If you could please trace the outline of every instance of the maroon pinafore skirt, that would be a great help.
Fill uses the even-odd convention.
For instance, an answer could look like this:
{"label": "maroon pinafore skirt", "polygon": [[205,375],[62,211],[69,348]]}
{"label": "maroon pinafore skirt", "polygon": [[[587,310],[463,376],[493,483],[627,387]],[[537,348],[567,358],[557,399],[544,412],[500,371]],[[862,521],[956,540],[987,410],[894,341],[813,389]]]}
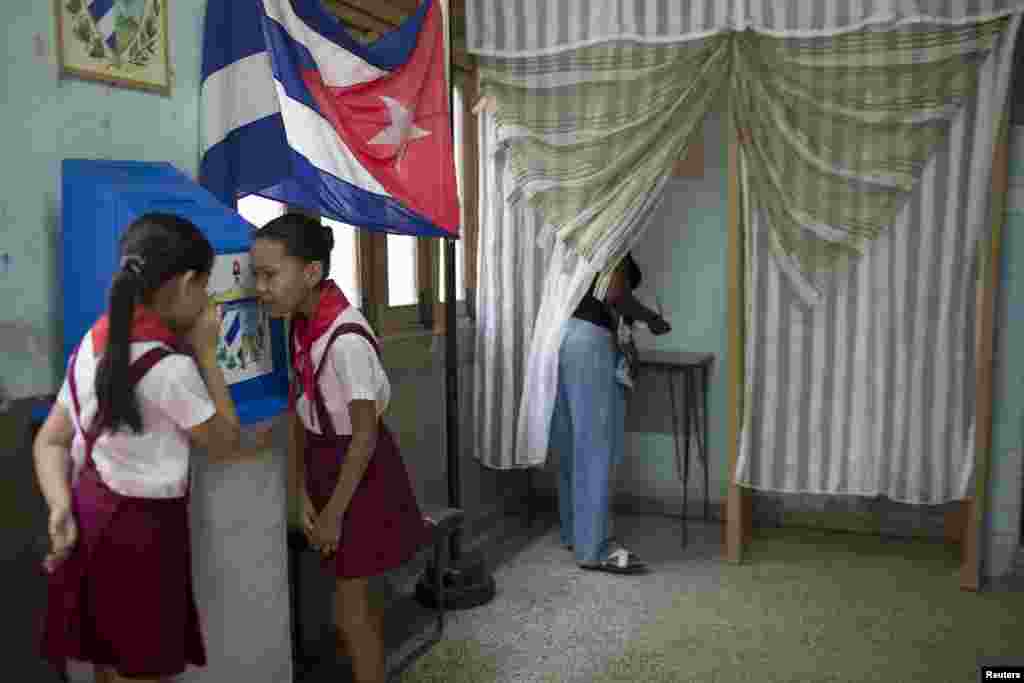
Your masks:
{"label": "maroon pinafore skirt", "polygon": [[[64,672],[68,658],[112,668],[125,677],[168,677],[184,672],[186,665],[205,666],[206,655],[192,587],[188,497],[165,499],[129,497],[119,494],[104,483],[91,457],[98,432],[86,432],[86,460],[72,493],[72,507],[79,538],[69,558],[49,575],[48,600],[44,616],[41,641],[41,655]],[[131,365],[131,383],[133,388],[152,365],[171,352],[155,348]],[[74,355],[70,363],[69,381],[76,414],[81,417],[74,377]]]}
{"label": "maroon pinafore skirt", "polygon": [[[324,568],[339,577],[351,578],[372,576],[394,569],[410,560],[429,537],[429,531],[418,506],[410,478],[393,435],[384,423],[380,420],[375,448],[344,516],[337,552],[331,557],[323,560]],[[334,494],[351,441],[351,435],[336,435],[319,387],[319,375],[324,365],[322,361],[315,374],[313,404],[323,435],[305,429],[305,482],[309,496],[318,514]],[[338,335],[348,332],[363,335],[377,349],[375,341],[359,325],[343,325],[337,328],[328,343],[328,349]]]}

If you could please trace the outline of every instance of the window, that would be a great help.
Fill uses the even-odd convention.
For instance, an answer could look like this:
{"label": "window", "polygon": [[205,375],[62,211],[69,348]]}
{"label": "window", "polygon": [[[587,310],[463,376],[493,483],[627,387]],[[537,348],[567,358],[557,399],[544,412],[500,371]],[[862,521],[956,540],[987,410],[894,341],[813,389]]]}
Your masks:
{"label": "window", "polygon": [[417,304],[419,300],[419,294],[417,290],[416,264],[417,260],[417,238],[413,236],[386,234],[387,269],[387,307],[407,306]]}
{"label": "window", "polygon": [[352,226],[329,218],[321,218],[322,224],[331,228],[334,236],[334,247],[331,254],[331,264],[329,276],[342,290],[352,305],[360,307],[362,303],[357,266],[357,238],[358,230]]}

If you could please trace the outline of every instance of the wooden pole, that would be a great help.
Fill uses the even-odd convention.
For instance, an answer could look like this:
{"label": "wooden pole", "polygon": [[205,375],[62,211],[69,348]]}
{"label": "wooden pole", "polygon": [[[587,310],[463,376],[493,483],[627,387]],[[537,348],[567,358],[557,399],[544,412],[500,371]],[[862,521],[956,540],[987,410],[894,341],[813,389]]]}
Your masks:
{"label": "wooden pole", "polygon": [[977,297],[976,340],[977,358],[976,389],[975,489],[972,497],[967,500],[967,521],[964,534],[960,572],[960,586],[962,590],[977,591],[981,584],[981,561],[992,439],[993,395],[993,351],[995,332],[995,302],[999,281],[1001,234],[1005,213],[1008,182],[1008,109],[1003,112],[993,159],[991,203],[990,212],[991,228],[987,239],[982,240],[979,247],[980,275]]}
{"label": "wooden pole", "polygon": [[728,165],[728,252],[727,256],[729,367],[727,442],[729,467],[728,491],[725,514],[725,556],[728,562],[737,564],[742,563],[745,543],[750,537],[750,496],[748,492],[734,483],[738,453],[740,426],[740,403],[744,380],[743,371],[744,348],[742,327],[744,323],[742,238],[740,213],[739,156],[738,133],[733,133],[729,142]]}

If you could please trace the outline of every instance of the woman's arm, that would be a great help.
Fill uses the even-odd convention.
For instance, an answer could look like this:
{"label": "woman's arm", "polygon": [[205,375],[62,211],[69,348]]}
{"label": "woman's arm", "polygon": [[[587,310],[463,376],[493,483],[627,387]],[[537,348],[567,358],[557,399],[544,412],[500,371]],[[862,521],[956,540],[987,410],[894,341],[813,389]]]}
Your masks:
{"label": "woman's arm", "polygon": [[605,297],[605,302],[614,307],[629,291],[626,282],[625,261],[613,271]]}
{"label": "woman's arm", "polygon": [[625,293],[616,301],[612,305],[619,314],[629,318],[643,322],[649,325],[660,317],[658,313],[646,307],[637,300],[630,291]]}
{"label": "woman's arm", "polygon": [[605,300],[619,315],[649,324],[660,316],[657,313],[643,306],[632,294],[632,290],[627,283],[627,261],[623,260],[613,273],[606,293]]}
{"label": "woman's arm", "polygon": [[70,448],[74,434],[74,425],[65,407],[57,402],[53,407],[35,439],[33,449],[36,471],[41,491],[51,511],[71,509],[71,487],[69,474],[70,464]]}

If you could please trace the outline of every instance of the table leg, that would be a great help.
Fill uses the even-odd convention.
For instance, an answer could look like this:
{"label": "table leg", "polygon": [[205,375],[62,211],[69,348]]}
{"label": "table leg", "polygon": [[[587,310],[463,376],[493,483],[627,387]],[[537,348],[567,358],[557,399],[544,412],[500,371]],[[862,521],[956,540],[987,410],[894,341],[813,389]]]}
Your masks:
{"label": "table leg", "polygon": [[[680,458],[679,435],[679,419],[676,407],[676,392],[674,378],[674,372],[670,369],[666,369],[670,396],[670,403],[672,414],[674,443],[676,456],[677,476],[683,477],[683,464]],[[686,516],[685,512],[686,504],[686,486],[684,477],[683,494],[683,512],[681,516],[682,546],[685,548],[687,544],[687,539]]]}
{"label": "table leg", "polygon": [[703,456],[704,466],[704,520],[709,522],[709,473],[708,469],[709,457],[708,449],[709,433],[708,402],[708,398],[710,386],[710,364],[705,364],[701,366],[702,387],[702,402],[703,406],[702,415],[702,447],[701,451]]}
{"label": "table leg", "polygon": [[527,522],[527,526],[530,530],[533,528],[535,519],[535,507],[536,503],[535,490],[532,467],[528,467],[526,471],[528,490],[528,501]]}
{"label": "table leg", "polygon": [[693,396],[693,380],[692,369],[688,367],[683,369],[684,383],[684,426],[683,430],[684,438],[684,516],[688,514],[688,489],[690,462],[690,448],[693,435],[693,412],[694,407]]}

